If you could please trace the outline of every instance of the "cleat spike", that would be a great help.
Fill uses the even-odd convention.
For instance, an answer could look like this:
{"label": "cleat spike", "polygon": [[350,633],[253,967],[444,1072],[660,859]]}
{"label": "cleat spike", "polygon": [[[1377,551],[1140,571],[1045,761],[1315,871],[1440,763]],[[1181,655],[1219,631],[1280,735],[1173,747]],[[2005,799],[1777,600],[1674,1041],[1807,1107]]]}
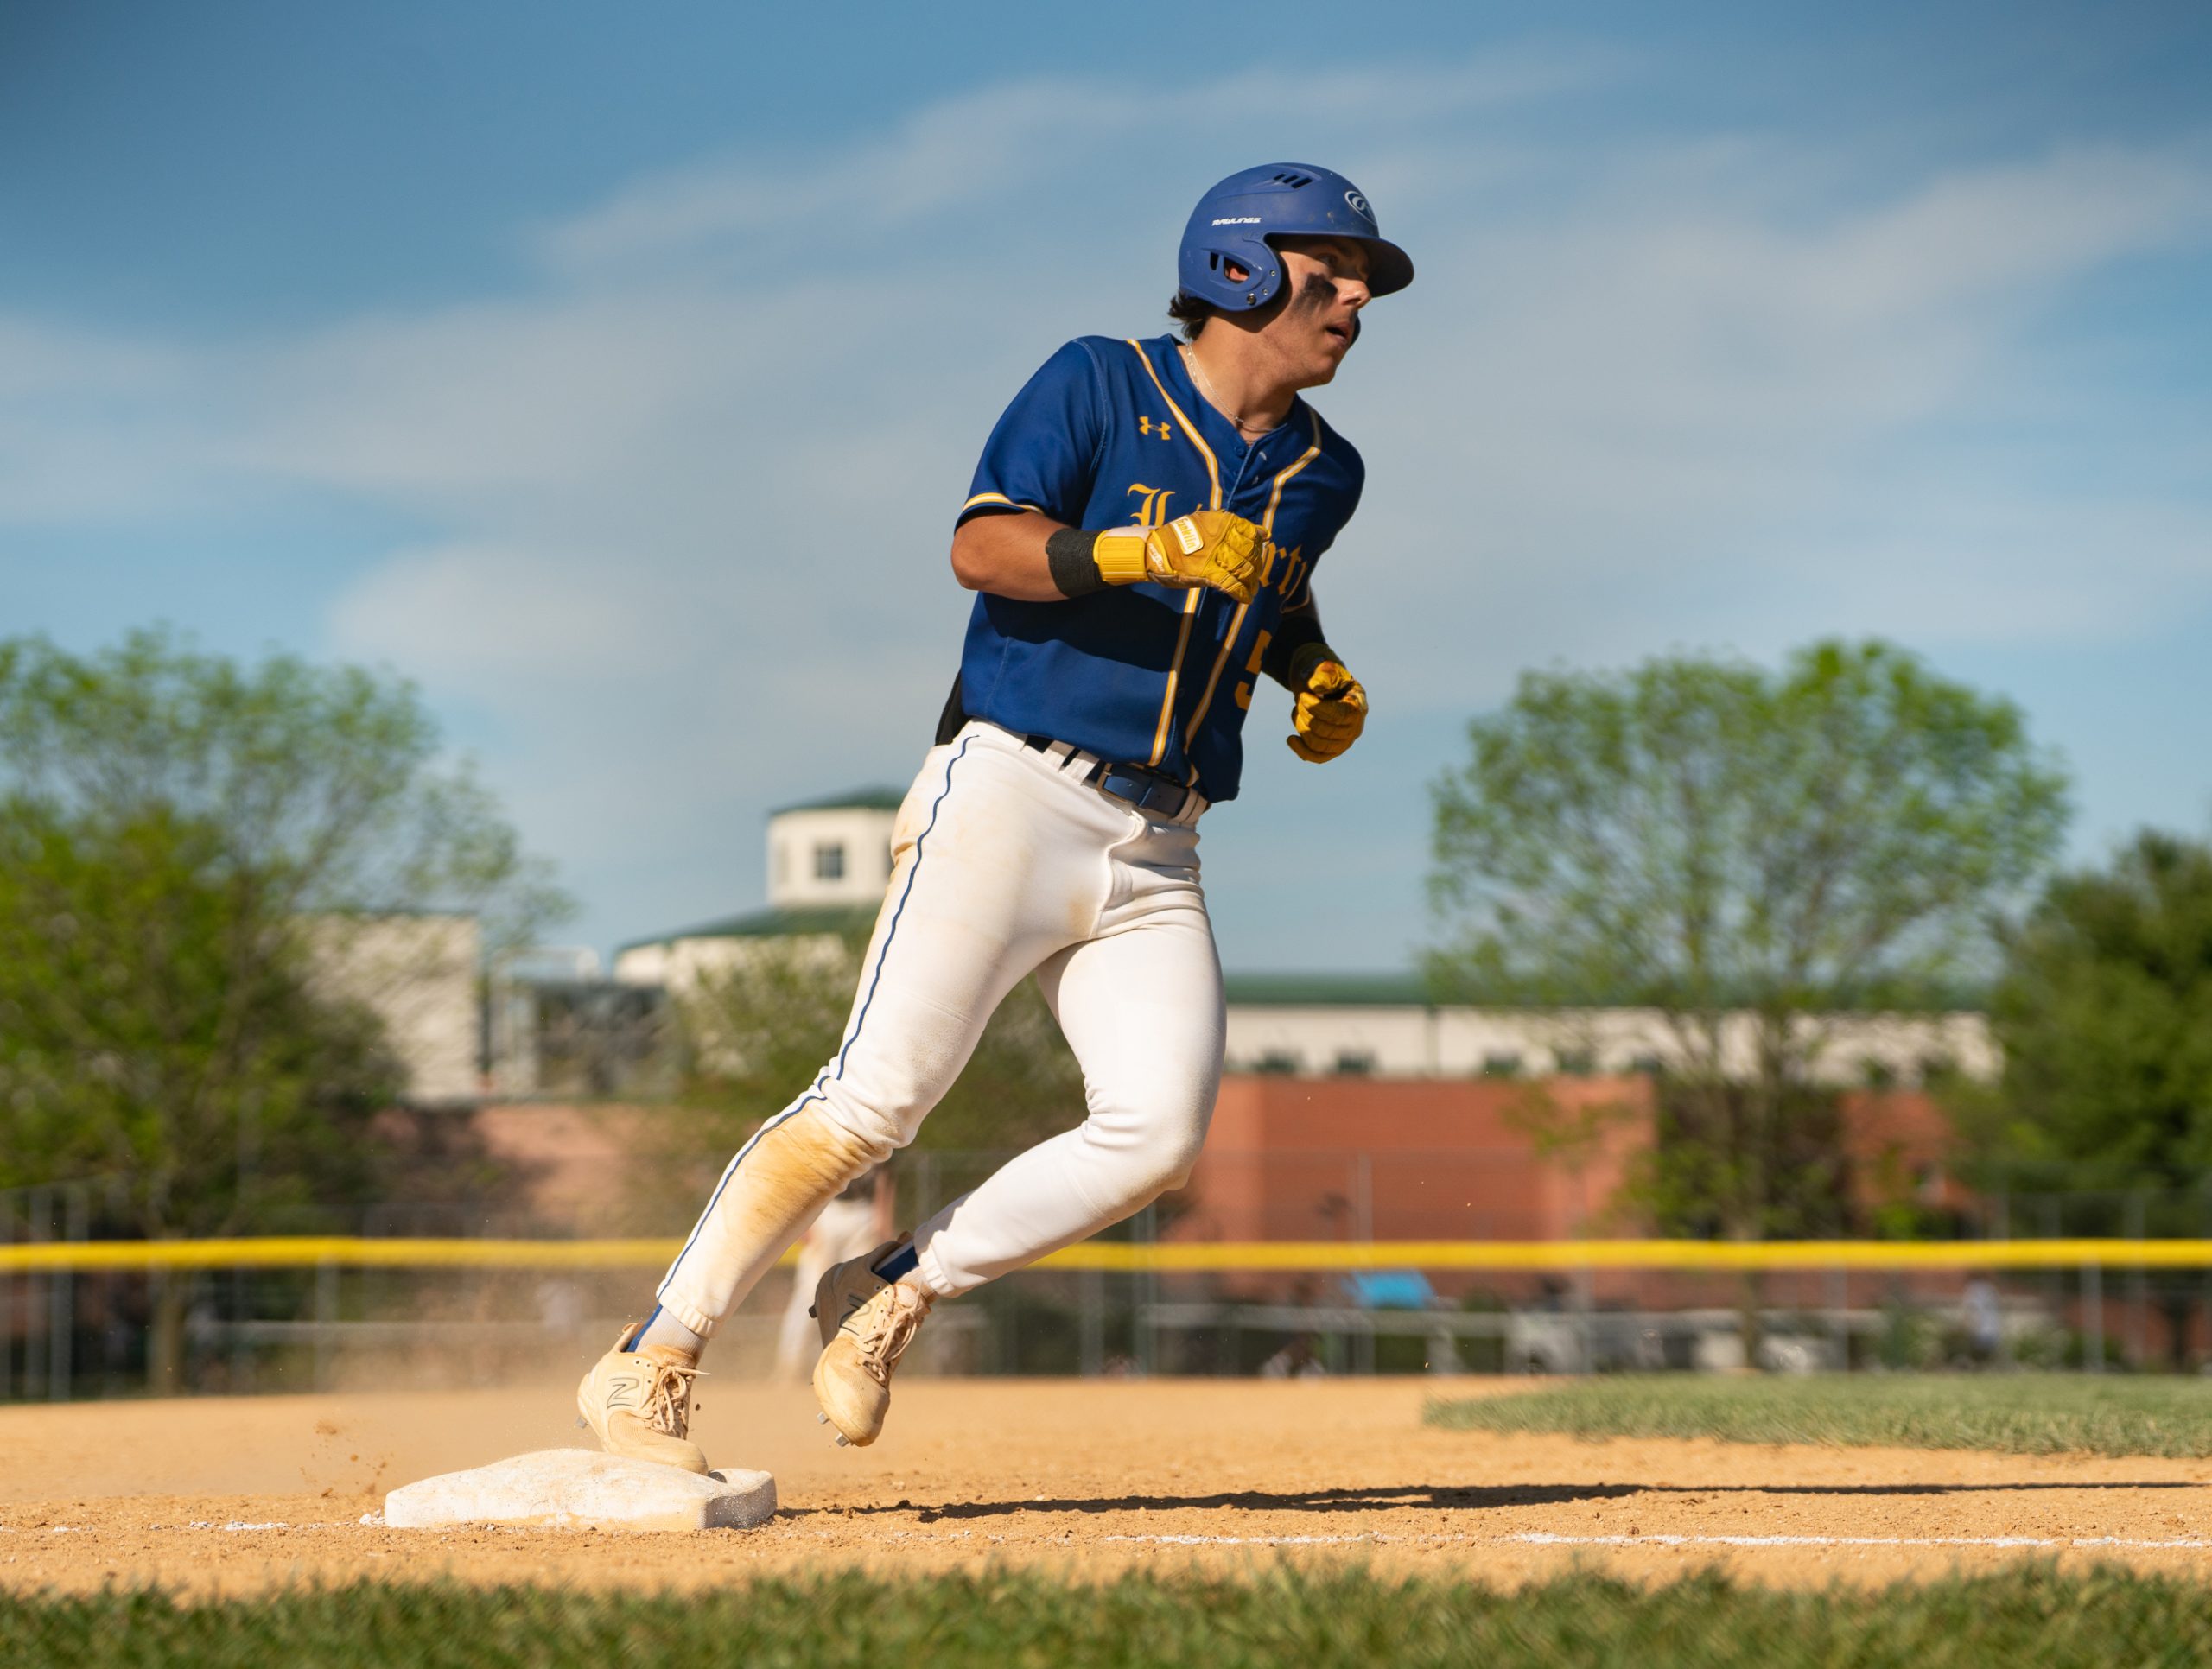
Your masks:
{"label": "cleat spike", "polygon": [[829,1424],[829,1418],[826,1413],[817,1412],[817,1424],[825,1425]]}
{"label": "cleat spike", "polygon": [[837,1437],[836,1442],[837,1447],[843,1447],[849,1446],[848,1438],[841,1433]]}

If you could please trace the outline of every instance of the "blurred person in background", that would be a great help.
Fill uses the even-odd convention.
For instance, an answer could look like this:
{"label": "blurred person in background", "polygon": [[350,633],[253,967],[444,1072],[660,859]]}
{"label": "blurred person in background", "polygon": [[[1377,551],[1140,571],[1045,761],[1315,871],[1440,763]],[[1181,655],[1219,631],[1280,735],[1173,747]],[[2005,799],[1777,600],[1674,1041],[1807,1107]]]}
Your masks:
{"label": "blurred person in background", "polygon": [[772,1377],[780,1381],[805,1380],[820,1346],[814,1318],[813,1304],[817,1285],[831,1267],[857,1258],[893,1238],[895,1218],[895,1182],[887,1165],[874,1168],[853,1183],[828,1204],[799,1241],[791,1293],[781,1323]]}

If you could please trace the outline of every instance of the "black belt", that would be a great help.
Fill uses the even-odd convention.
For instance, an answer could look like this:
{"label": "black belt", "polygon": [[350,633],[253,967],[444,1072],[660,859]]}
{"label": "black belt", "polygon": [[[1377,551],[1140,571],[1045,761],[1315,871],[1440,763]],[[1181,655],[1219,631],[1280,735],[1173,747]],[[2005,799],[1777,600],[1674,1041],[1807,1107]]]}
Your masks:
{"label": "black belt", "polygon": [[[1195,796],[1195,790],[1167,775],[1149,768],[1095,758],[1082,781],[1133,809],[1170,821],[1180,815]],[[1029,733],[1022,738],[1024,746],[1042,753],[1056,745],[1053,738]]]}

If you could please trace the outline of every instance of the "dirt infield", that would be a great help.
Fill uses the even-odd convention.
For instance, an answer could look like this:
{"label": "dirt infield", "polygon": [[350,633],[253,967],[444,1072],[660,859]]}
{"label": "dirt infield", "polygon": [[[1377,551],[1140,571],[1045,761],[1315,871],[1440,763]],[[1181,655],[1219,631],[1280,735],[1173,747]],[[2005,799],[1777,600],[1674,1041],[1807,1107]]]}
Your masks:
{"label": "dirt infield", "polygon": [[1713,1562],[1762,1582],[1876,1581],[1986,1567],[2025,1557],[2113,1560],[2175,1572],[2212,1571],[2212,1463],[1531,1437],[1427,1430],[1419,1421],[1425,1398],[1512,1389],[1484,1380],[1060,1382],[918,1380],[902,1386],[887,1437],[868,1451],[837,1450],[815,1422],[806,1391],[707,1381],[698,1428],[711,1456],[776,1472],[785,1508],[766,1529],[684,1535],[547,1531],[394,1532],[372,1520],[386,1488],[429,1474],[578,1440],[563,1386],[493,1392],[193,1400],[0,1408],[0,1584],[23,1590],[153,1583],[200,1595],[362,1577],[685,1588],[857,1565],[887,1574],[1021,1563],[1101,1577],[1126,1568],[1235,1570],[1287,1559],[1510,1583],[1554,1574],[1577,1562],[1652,1579]]}

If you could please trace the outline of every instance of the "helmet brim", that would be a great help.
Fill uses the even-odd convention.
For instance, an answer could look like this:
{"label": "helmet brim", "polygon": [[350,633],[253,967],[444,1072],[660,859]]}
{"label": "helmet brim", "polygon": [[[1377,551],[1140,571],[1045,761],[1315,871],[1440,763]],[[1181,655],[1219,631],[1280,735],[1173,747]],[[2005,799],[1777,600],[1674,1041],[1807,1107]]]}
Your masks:
{"label": "helmet brim", "polygon": [[1319,232],[1272,232],[1263,234],[1263,241],[1272,249],[1280,238],[1342,238],[1361,244],[1369,252],[1370,269],[1367,282],[1370,296],[1378,298],[1408,288],[1414,280],[1414,271],[1411,258],[1401,247],[1384,238],[1332,229]]}
{"label": "helmet brim", "polygon": [[1382,238],[1359,239],[1370,251],[1369,290],[1372,296],[1380,297],[1405,289],[1414,281],[1414,270],[1410,257],[1400,247]]}

